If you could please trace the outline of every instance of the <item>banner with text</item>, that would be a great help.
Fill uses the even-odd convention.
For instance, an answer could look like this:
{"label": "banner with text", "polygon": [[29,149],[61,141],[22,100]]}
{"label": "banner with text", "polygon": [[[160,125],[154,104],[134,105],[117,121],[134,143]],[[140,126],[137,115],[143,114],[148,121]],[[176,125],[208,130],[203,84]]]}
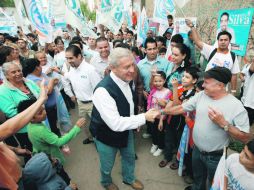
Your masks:
{"label": "banner with text", "polygon": [[228,10],[221,10],[219,13],[217,34],[222,31],[228,31],[232,36],[231,43],[231,47],[232,51],[236,53],[238,55],[243,56],[246,54],[246,50],[248,41],[249,34],[252,22],[252,20],[254,9],[252,8],[244,8],[246,9]]}

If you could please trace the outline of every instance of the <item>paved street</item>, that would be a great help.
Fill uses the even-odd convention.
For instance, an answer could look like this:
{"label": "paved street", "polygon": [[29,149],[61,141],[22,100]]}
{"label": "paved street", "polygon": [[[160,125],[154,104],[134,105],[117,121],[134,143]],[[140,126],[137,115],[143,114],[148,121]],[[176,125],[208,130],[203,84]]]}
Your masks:
{"label": "paved street", "polygon": [[[174,171],[168,168],[159,168],[158,164],[163,157],[162,155],[159,157],[155,157],[150,154],[151,139],[145,139],[141,138],[142,131],[136,135],[136,148],[138,159],[136,162],[136,174],[137,178],[141,180],[144,184],[146,190],[182,190],[186,185],[181,177],[178,176],[177,171]],[[66,163],[65,168],[68,172],[74,182],[78,184],[80,190],[100,190],[104,189],[100,186],[99,162],[98,156],[95,149],[94,144],[84,145],[81,143],[85,136],[83,132],[82,132],[69,144],[71,149],[71,155],[66,158]],[[116,183],[121,190],[131,190],[132,188],[123,184],[122,185],[121,173],[120,154],[118,154],[116,160],[112,175],[115,185]],[[77,110],[72,110],[71,114],[72,114],[73,121],[76,121],[77,115]]]}

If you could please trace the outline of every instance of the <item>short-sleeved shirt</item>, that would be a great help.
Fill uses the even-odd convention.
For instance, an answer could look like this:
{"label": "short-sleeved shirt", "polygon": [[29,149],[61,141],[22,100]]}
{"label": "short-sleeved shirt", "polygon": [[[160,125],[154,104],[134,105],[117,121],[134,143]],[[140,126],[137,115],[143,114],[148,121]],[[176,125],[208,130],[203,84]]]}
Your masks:
{"label": "short-sleeved shirt", "polygon": [[245,107],[250,107],[248,108],[254,109],[254,99],[253,95],[254,83],[254,75],[250,70],[249,71],[250,67],[248,67],[246,72],[245,73],[245,79],[243,91],[243,95],[241,99],[241,100],[243,103]]}
{"label": "short-sleeved shirt", "polygon": [[228,189],[247,190],[253,190],[253,188],[254,174],[245,169],[245,168],[239,161],[239,154],[235,153],[231,155],[230,155],[226,161],[226,173],[225,171],[228,181],[227,187]]}
{"label": "short-sleeved shirt", "polygon": [[149,62],[147,58],[148,57],[146,57],[140,61],[138,65],[137,65],[139,69],[140,73],[141,76],[143,81],[144,87],[144,88],[148,93],[150,90],[150,85],[151,73],[153,69],[157,69],[156,70],[165,72],[166,76],[167,76],[171,73],[173,66],[169,61],[164,58],[160,58],[158,55],[157,57],[153,62]]}
{"label": "short-sleeved shirt", "polygon": [[249,121],[247,112],[244,108],[241,102],[236,98],[233,95],[229,94],[217,100],[215,100],[206,95],[204,91],[198,93],[186,102],[182,104],[183,109],[187,112],[196,110],[196,121],[194,126],[193,135],[193,139],[196,146],[202,151],[210,152],[218,150],[222,150],[224,147],[228,145],[229,141],[229,134],[222,128],[216,124],[209,118],[208,113],[208,108],[211,107],[221,112],[224,116],[225,120],[237,128],[241,131],[248,133],[249,131]]}
{"label": "short-sleeved shirt", "polygon": [[108,62],[103,60],[98,53],[97,55],[93,56],[91,60],[90,59],[90,64],[94,66],[96,71],[100,77],[102,79],[103,79],[105,75],[105,71],[106,69],[109,65],[109,63]]}
{"label": "short-sleeved shirt", "polygon": [[[226,52],[228,53],[224,53],[216,52],[215,54],[208,63],[205,70],[207,71],[208,70],[217,66],[228,68],[230,70],[232,74],[236,74],[240,72],[239,64],[237,58],[238,57],[235,57],[235,61],[233,63],[232,57],[230,51]],[[210,55],[213,51],[216,48],[213,46],[211,46],[207,44],[203,43],[203,48],[201,52],[205,57],[208,61]]]}

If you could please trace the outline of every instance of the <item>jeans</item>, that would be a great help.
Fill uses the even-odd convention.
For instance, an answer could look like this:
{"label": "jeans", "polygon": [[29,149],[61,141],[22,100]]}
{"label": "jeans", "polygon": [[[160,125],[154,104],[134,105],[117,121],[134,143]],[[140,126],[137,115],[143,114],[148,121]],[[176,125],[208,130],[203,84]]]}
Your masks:
{"label": "jeans", "polygon": [[107,145],[96,139],[94,139],[97,150],[99,155],[100,161],[101,182],[102,186],[107,186],[111,184],[112,183],[111,172],[113,168],[117,151],[120,150],[121,157],[122,173],[123,181],[127,183],[132,184],[135,180],[134,172],[135,166],[135,159],[134,140],[133,131],[129,131],[127,147],[121,148],[112,147]]}
{"label": "jeans", "polygon": [[192,186],[192,190],[205,190],[206,188],[206,182],[208,177],[208,184],[209,188],[207,189],[210,189],[215,172],[218,164],[223,153],[219,154],[205,154],[201,153],[199,149],[196,147],[194,147],[192,154],[192,160],[193,174],[194,182]]}

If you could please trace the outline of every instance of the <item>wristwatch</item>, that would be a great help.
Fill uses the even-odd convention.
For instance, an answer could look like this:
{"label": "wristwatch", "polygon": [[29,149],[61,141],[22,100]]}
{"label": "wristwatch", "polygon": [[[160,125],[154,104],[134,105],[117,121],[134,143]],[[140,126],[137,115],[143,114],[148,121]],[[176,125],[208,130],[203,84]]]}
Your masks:
{"label": "wristwatch", "polygon": [[229,128],[229,124],[227,125],[226,125],[222,128],[224,128],[224,131],[228,132]]}

